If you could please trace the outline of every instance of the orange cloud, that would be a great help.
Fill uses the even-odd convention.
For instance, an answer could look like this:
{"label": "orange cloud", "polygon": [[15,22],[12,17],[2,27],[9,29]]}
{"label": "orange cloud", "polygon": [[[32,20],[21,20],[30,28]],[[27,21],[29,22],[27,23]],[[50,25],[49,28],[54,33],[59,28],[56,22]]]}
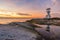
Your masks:
{"label": "orange cloud", "polygon": [[47,15],[46,14],[39,12],[35,13],[30,13],[33,15],[30,17],[35,18],[43,18]]}

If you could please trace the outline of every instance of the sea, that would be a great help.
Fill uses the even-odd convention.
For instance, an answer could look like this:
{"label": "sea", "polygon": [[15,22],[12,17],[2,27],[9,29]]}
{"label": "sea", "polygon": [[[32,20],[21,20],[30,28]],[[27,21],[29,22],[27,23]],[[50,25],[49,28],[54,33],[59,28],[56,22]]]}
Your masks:
{"label": "sea", "polygon": [[7,24],[13,22],[24,22],[31,19],[27,18],[26,19],[24,18],[15,18],[17,19],[13,18],[14,19],[8,18],[0,18],[0,24]]}

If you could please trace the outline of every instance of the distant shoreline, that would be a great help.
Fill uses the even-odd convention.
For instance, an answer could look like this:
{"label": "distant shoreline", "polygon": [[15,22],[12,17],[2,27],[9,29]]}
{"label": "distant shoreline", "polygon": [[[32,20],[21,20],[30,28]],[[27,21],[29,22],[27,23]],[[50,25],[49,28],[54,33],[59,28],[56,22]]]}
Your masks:
{"label": "distant shoreline", "polygon": [[31,18],[0,18],[1,19],[33,19]]}
{"label": "distant shoreline", "polygon": [[0,18],[0,24],[5,24],[13,22],[26,22],[28,20],[32,20],[29,18],[30,19],[24,18],[25,19],[21,18]]}

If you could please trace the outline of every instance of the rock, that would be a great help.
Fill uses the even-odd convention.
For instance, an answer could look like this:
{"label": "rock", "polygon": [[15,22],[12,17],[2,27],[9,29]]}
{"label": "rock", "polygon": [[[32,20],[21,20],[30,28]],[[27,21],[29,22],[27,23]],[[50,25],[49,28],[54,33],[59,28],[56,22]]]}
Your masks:
{"label": "rock", "polygon": [[[1,25],[1,27],[0,27],[0,40],[36,40],[37,37],[38,35],[38,33],[33,30],[31,30],[27,28],[22,27],[25,25],[26,26],[31,27],[27,25],[26,24],[23,23],[20,23],[19,27],[16,27],[16,26],[11,26],[11,25]],[[25,24],[22,26],[22,24]],[[21,25],[21,26],[20,25]]]}
{"label": "rock", "polygon": [[11,22],[13,23],[9,23],[9,25],[16,26],[17,24],[18,27],[21,26],[26,28],[35,30],[35,28],[42,28],[39,26],[35,25],[31,23],[25,22]]}
{"label": "rock", "polygon": [[56,38],[54,34],[54,33],[49,32],[42,29],[38,30],[39,29],[36,29],[40,34],[42,37],[43,38],[46,40],[55,40]]}

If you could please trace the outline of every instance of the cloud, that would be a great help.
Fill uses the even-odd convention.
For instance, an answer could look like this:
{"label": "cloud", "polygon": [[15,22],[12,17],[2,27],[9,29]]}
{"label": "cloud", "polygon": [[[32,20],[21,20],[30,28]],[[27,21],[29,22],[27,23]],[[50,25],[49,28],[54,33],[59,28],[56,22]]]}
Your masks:
{"label": "cloud", "polygon": [[29,16],[30,16],[30,14],[22,13],[17,13],[17,15]]}
{"label": "cloud", "polygon": [[53,17],[60,17],[60,13],[54,13],[50,15]]}
{"label": "cloud", "polygon": [[54,6],[55,4],[56,6],[57,0],[51,0]]}
{"label": "cloud", "polygon": [[[54,11],[57,10],[57,7],[55,7],[56,6],[57,6],[56,3],[58,3],[59,4],[59,7],[58,8],[60,10],[60,8],[59,8],[60,7],[60,0],[59,0],[59,3],[58,3],[58,0],[0,0],[0,8],[3,8],[4,9],[4,8],[7,9],[7,11],[18,12],[16,13],[17,15],[22,15],[22,16],[30,16],[30,13],[31,15],[35,15],[36,16],[36,15],[38,16],[38,15],[41,16],[39,15],[41,12],[42,14],[45,13],[45,10],[46,8],[51,6]],[[53,6],[51,6],[52,5],[52,3],[54,4]],[[5,11],[5,10],[1,10],[1,11]],[[35,15],[35,13],[37,14]],[[51,2],[53,2],[51,3]],[[54,8],[55,7],[55,9]],[[38,13],[38,12],[40,12]],[[42,12],[44,12],[42,13]],[[55,5],[55,6],[54,5]],[[53,6],[54,6],[54,7]],[[37,15],[38,14],[38,15]]]}
{"label": "cloud", "polygon": [[54,3],[57,1],[55,0],[50,0]]}

